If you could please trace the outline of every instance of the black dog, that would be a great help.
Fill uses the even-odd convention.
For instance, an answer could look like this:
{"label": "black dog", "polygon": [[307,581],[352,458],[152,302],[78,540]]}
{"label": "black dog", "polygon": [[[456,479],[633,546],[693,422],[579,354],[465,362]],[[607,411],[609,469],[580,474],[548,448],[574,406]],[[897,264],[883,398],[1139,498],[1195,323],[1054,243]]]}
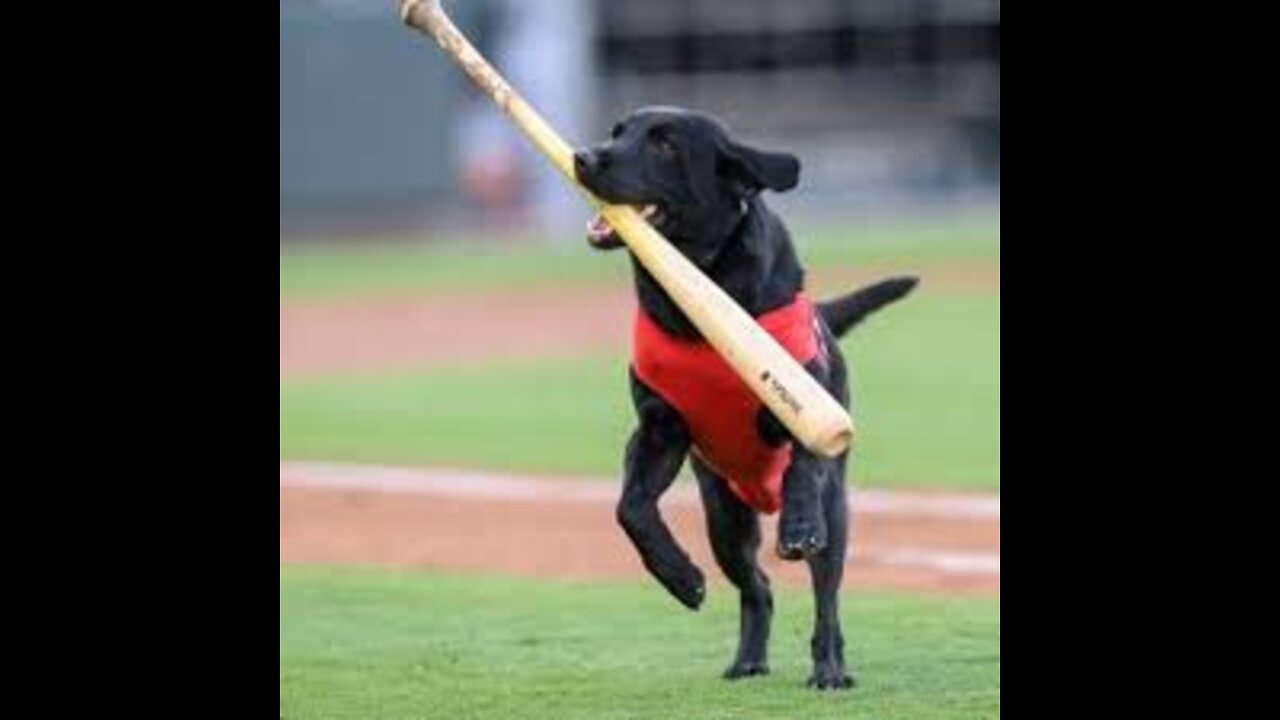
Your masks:
{"label": "black dog", "polygon": [[[734,141],[720,122],[706,115],[673,108],[647,108],[634,113],[614,128],[610,141],[574,154],[578,181],[607,202],[638,206],[652,225],[755,318],[812,310],[799,342],[816,350],[804,367],[843,405],[848,406],[847,370],[836,339],[870,313],[910,292],[918,281],[910,277],[890,279],[826,303],[796,305],[803,296],[803,273],[787,229],[759,198],[762,190],[787,191],[798,183],[800,163],[793,155],[759,151]],[[827,460],[796,444],[775,416],[756,401],[752,442],[788,455],[772,505],[766,491],[758,503],[717,464],[692,419],[675,406],[681,403],[647,383],[633,361],[630,388],[639,422],[626,450],[624,487],[616,515],[651,574],[688,608],[697,609],[705,597],[705,578],[674,539],[658,511],[658,500],[671,485],[688,454],[698,480],[714,556],[728,579],[740,590],[740,645],[726,678],[766,674],[772,603],[769,581],[755,558],[761,541],[758,512],[781,508],[776,552],[785,559],[808,561],[816,600],[816,619],[811,648],[814,669],[808,684],[825,689],[853,686],[845,667],[837,602],[849,532],[844,480],[846,456]],[[657,328],[644,330],[680,352],[696,352],[706,341],[648,272],[632,258],[641,314],[636,323]],[[592,246],[610,250],[623,244],[599,216],[587,228]]]}

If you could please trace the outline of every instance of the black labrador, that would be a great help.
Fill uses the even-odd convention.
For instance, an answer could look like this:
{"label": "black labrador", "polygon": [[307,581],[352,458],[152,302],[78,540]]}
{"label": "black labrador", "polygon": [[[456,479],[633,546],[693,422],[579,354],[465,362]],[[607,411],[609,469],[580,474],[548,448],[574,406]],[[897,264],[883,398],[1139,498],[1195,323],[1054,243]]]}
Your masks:
{"label": "black labrador", "polygon": [[[760,197],[762,190],[785,191],[798,185],[800,163],[794,155],[761,151],[734,140],[721,123],[709,115],[676,108],[656,107],[636,111],[614,127],[609,141],[574,153],[578,181],[607,203],[635,205],[658,230],[753,317],[759,317],[792,303],[803,289],[804,274],[787,229]],[[768,674],[767,648],[772,612],[770,585],[756,558],[761,539],[759,511],[740,497],[701,453],[680,410],[639,377],[633,364],[630,375],[632,397],[639,421],[626,449],[624,486],[616,515],[649,571],[679,602],[696,611],[705,597],[705,577],[674,539],[657,508],[688,455],[701,492],[713,554],[725,575],[740,591],[740,645],[725,678]],[[819,457],[792,441],[785,427],[762,405],[754,419],[761,441],[772,447],[791,446],[790,461],[782,475],[777,552],[783,559],[808,561],[816,600],[816,620],[810,648],[814,666],[809,685],[827,690],[853,686],[845,665],[837,602],[849,532],[844,480],[847,454],[835,459]],[[822,353],[804,366],[840,403],[849,406],[847,368],[836,339],[873,311],[911,292],[918,279],[900,276],[815,306],[818,321],[810,324]],[[693,344],[702,340],[700,334],[649,273],[632,258],[639,308],[667,335]],[[605,221],[597,216],[588,226],[588,241],[601,250],[624,246]]]}

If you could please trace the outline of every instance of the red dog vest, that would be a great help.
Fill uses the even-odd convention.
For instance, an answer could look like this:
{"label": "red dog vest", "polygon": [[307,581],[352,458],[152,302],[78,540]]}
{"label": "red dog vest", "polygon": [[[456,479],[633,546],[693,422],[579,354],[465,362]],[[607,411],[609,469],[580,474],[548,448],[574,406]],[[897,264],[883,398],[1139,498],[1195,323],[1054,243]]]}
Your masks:
{"label": "red dog vest", "polygon": [[[782,477],[791,459],[791,443],[772,448],[764,444],[757,430],[756,419],[762,403],[708,342],[670,336],[641,309],[637,309],[633,332],[633,366],[638,378],[681,413],[692,435],[695,453],[729,483],[731,490],[748,505],[769,515],[780,509]],[[787,305],[755,319],[802,365],[820,354],[813,304],[802,294]]]}

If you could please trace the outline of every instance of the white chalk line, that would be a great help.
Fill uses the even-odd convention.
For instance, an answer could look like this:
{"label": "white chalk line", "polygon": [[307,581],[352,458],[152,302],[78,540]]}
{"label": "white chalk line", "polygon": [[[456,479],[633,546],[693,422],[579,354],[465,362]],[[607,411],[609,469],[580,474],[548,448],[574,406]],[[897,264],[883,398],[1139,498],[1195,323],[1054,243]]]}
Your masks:
{"label": "white chalk line", "polygon": [[998,553],[989,553],[902,548],[866,553],[864,559],[881,564],[930,568],[952,574],[1000,575],[1000,557]]}
{"label": "white chalk line", "polygon": [[[616,483],[535,478],[498,473],[461,470],[416,469],[376,465],[309,462],[280,462],[280,487],[284,487],[474,498],[510,501],[545,501],[611,504],[618,498]],[[969,521],[1000,520],[1000,500],[998,496],[911,493],[850,488],[849,508],[860,515],[904,516]],[[858,560],[880,564],[926,568],[954,574],[1000,575],[1000,558],[998,553],[906,548],[866,552]],[[700,504],[696,488],[681,484],[671,489],[662,499],[663,506],[691,507]]]}
{"label": "white chalk line", "polygon": [[[280,462],[280,481],[282,486],[375,491],[482,498],[529,500],[541,499],[576,502],[614,502],[617,498],[617,482],[606,481],[541,479],[535,477],[466,470],[443,470],[337,463],[297,462]],[[912,493],[850,488],[850,507],[863,514],[903,515],[946,518],[961,520],[999,520],[1001,499],[997,496],[973,495],[947,495],[936,493]],[[663,503],[698,504],[696,487],[678,484],[663,499]]]}

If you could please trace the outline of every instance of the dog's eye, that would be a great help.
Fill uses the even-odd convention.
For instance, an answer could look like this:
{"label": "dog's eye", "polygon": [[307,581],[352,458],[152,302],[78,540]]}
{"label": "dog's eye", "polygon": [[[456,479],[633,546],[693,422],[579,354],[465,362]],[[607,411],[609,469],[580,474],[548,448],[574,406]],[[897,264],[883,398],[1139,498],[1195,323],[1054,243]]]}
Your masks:
{"label": "dog's eye", "polygon": [[665,156],[674,156],[676,152],[676,147],[666,132],[659,130],[650,131],[649,138],[654,148],[660,153]]}
{"label": "dog's eye", "polygon": [[611,138],[616,139],[620,137],[623,133],[625,129],[623,124],[619,123],[614,126],[611,132]]}

